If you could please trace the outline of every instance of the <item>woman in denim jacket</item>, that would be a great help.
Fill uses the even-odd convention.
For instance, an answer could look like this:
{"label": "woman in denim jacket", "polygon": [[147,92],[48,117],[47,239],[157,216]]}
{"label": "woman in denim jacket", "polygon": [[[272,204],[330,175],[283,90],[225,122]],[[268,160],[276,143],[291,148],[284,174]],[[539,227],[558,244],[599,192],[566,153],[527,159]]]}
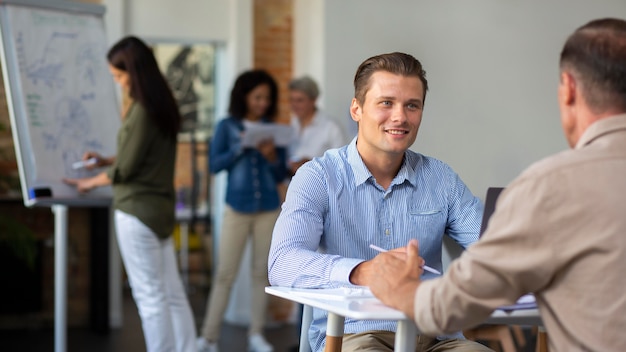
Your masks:
{"label": "woman in denim jacket", "polygon": [[267,72],[260,70],[246,71],[238,77],[231,92],[229,111],[229,116],[218,123],[210,148],[210,170],[213,174],[223,170],[228,171],[228,182],[226,194],[226,203],[219,246],[216,272],[208,302],[208,307],[202,329],[202,335],[198,340],[198,351],[217,351],[221,324],[229,298],[232,285],[238,271],[244,249],[249,238],[252,242],[252,312],[249,334],[249,351],[268,352],[273,351],[272,346],[261,336],[266,317],[267,296],[263,288],[268,285],[267,274],[267,262],[273,227],[280,210],[280,200],[277,185],[283,181],[287,174],[286,163],[286,148],[276,146],[272,140],[262,140],[254,147],[244,146],[242,138],[246,130],[246,125],[273,122],[277,114],[278,91],[276,82]]}

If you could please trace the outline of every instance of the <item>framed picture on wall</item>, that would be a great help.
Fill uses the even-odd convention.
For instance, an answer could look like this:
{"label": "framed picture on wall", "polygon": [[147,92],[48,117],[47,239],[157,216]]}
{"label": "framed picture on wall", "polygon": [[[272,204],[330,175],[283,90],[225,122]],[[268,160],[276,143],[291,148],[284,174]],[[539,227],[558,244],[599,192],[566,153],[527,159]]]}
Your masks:
{"label": "framed picture on wall", "polygon": [[215,75],[216,45],[209,43],[190,44],[165,42],[154,42],[152,47],[160,68],[169,84],[178,103],[183,120],[181,132],[195,132],[203,136],[210,136],[212,129],[215,113]]}

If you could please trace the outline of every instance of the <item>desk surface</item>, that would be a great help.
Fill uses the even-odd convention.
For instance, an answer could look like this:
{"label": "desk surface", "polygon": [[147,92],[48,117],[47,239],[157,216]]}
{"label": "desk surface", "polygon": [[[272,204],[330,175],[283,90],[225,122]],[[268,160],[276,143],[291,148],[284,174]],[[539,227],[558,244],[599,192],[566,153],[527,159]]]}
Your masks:
{"label": "desk surface", "polygon": [[[321,295],[314,295],[309,293],[313,293],[318,289],[297,289],[286,287],[271,286],[265,288],[266,293],[324,310],[346,317],[358,319],[401,320],[407,320],[407,316],[402,312],[385,305],[376,298],[363,296],[347,297],[344,299],[335,299],[325,298]],[[543,324],[539,313],[539,309],[523,309],[511,311],[495,310],[485,323],[494,324],[517,325],[540,326]]]}
{"label": "desk surface", "polygon": [[357,319],[401,320],[407,319],[406,314],[382,304],[377,298],[373,297],[348,298],[344,299],[334,299],[319,297],[312,295],[307,295],[307,291],[315,293],[316,289],[297,289],[285,287],[270,286],[265,288],[265,292],[276,296],[324,310],[346,317]]}

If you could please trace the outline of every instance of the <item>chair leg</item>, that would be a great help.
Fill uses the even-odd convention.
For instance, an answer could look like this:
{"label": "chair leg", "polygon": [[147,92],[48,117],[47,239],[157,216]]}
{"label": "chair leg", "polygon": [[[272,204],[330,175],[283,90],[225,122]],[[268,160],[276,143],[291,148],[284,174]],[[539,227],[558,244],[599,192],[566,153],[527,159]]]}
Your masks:
{"label": "chair leg", "polygon": [[517,325],[514,325],[510,327],[513,332],[513,334],[517,343],[518,347],[524,347],[526,344],[526,340],[523,331],[521,327]]}
{"label": "chair leg", "polygon": [[509,329],[508,326],[504,326],[500,328],[499,329],[498,334],[500,343],[502,346],[503,352],[516,352],[516,348],[514,343],[513,338]]}
{"label": "chair leg", "polygon": [[[464,330],[464,335],[471,340],[486,340],[492,342],[499,342],[502,352],[516,352],[515,344],[510,329],[505,325],[483,325],[472,329]],[[495,350],[500,350],[497,347],[490,343],[490,347]]]}
{"label": "chair leg", "polygon": [[539,327],[538,329],[537,336],[536,348],[536,352],[548,352],[548,337],[547,333],[543,327]]}

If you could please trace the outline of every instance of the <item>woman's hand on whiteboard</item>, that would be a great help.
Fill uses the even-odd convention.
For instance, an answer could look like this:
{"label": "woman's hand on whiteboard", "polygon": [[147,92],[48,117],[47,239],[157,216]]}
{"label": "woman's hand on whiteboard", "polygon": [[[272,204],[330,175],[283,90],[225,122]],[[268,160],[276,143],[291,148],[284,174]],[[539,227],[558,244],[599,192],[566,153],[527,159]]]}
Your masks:
{"label": "woman's hand on whiteboard", "polygon": [[95,176],[88,178],[64,178],[63,182],[67,184],[75,187],[79,193],[86,193],[97,187],[103,186],[112,184],[107,174],[103,172]]}
{"label": "woman's hand on whiteboard", "polygon": [[83,178],[79,179],[73,178],[65,178],[64,177],[63,182],[69,185],[75,186],[78,192],[82,193],[86,193],[88,192],[95,187],[92,181],[92,178]]}

